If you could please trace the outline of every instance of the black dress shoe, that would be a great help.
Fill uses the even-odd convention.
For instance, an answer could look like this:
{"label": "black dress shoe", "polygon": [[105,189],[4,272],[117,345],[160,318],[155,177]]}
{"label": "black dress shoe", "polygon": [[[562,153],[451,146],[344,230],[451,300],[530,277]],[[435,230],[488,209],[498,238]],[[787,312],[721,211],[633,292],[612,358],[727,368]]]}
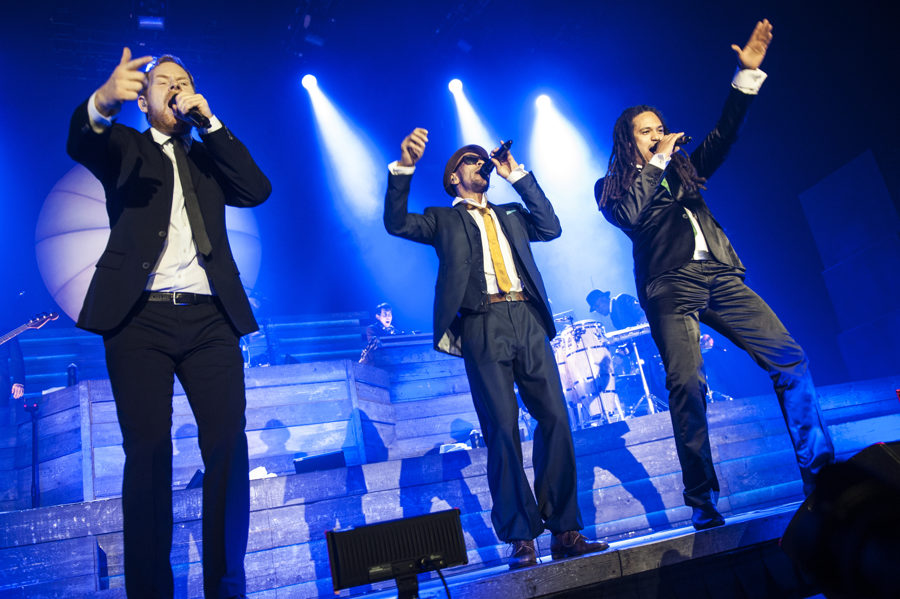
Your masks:
{"label": "black dress shoe", "polygon": [[694,528],[699,531],[723,525],[725,521],[722,515],[718,512],[714,506],[710,505],[705,505],[701,507],[693,507],[692,522]]}
{"label": "black dress shoe", "polygon": [[559,559],[578,556],[582,555],[606,550],[610,546],[604,541],[591,542],[583,535],[578,531],[573,530],[554,534],[551,541],[551,554],[553,559]]}
{"label": "black dress shoe", "polygon": [[533,540],[515,540],[510,543],[510,556],[508,564],[510,570],[532,566],[537,564],[537,557]]}

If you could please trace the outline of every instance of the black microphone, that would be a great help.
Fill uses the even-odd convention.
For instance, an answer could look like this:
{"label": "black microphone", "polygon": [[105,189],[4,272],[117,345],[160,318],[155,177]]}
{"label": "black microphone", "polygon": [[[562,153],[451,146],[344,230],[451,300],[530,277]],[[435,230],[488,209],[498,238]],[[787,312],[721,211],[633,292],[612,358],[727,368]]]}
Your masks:
{"label": "black microphone", "polygon": [[[501,161],[505,159],[512,144],[512,140],[508,140],[502,144],[496,152],[491,153],[491,157]],[[491,160],[487,160],[483,165],[479,172],[486,181],[489,177],[495,166]]]}
{"label": "black microphone", "polygon": [[176,99],[178,94],[176,94],[169,100],[169,107],[172,108],[177,118],[199,128],[209,128],[211,125],[210,120],[204,115],[200,111],[197,107],[191,108],[186,114],[180,115],[176,110]]}
{"label": "black microphone", "polygon": [[[684,146],[692,142],[692,137],[688,135],[684,135],[678,139],[675,144],[677,146]],[[658,141],[656,144],[652,145],[649,149],[652,153],[656,153],[659,143]]]}

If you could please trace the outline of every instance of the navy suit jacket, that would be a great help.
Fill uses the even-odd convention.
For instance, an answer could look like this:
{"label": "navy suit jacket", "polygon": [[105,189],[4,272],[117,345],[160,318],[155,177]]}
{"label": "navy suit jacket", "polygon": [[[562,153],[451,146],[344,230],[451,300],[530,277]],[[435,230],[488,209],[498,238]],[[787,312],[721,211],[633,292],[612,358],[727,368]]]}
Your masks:
{"label": "navy suit jacket", "polygon": [[[138,301],[146,285],[148,276],[162,252],[169,225],[174,181],[172,163],[147,130],[143,133],[116,123],[99,135],[91,129],[86,101],[76,109],[71,119],[67,150],[70,156],[90,170],[103,184],[111,230],[107,246],[99,259],[76,326],[98,333],[109,331],[121,324]],[[270,182],[254,162],[246,148],[224,127],[202,138],[202,143],[194,141],[188,154],[189,167],[212,249],[205,261],[205,269],[212,287],[232,324],[241,336],[258,330],[227,239],[225,220],[225,205],[249,207],[262,203],[271,193]]]}
{"label": "navy suit jacket", "polygon": [[[699,191],[687,192],[674,171],[667,172],[653,165],[646,165],[639,172],[633,183],[622,197],[608,199],[601,211],[607,220],[624,231],[632,241],[636,284],[641,302],[646,297],[648,284],[657,276],[667,271],[684,265],[692,260],[695,244],[693,230],[684,208],[688,208],[696,217],[712,254],[716,260],[743,271],[744,267],[721,226],[713,216]],[[753,96],[732,88],[716,126],[691,154],[690,158],[700,177],[709,178],[722,163],[737,136]],[[600,178],[595,185],[595,197],[599,203],[605,179]],[[667,191],[660,183],[664,177],[671,191]]]}
{"label": "navy suit jacket", "polygon": [[[439,267],[435,289],[433,321],[435,350],[461,356],[459,310],[486,311],[486,284],[483,267],[483,253],[480,232],[463,203],[453,207],[429,207],[421,214],[409,213],[407,207],[411,176],[390,174],[385,202],[384,225],[390,234],[433,246],[439,259]],[[530,172],[512,186],[523,199],[525,206],[517,203],[491,205],[509,242],[524,289],[539,312],[548,337],[555,337],[555,328],[545,288],[530,248],[530,241],[549,241],[560,236],[561,228],[552,206]]]}

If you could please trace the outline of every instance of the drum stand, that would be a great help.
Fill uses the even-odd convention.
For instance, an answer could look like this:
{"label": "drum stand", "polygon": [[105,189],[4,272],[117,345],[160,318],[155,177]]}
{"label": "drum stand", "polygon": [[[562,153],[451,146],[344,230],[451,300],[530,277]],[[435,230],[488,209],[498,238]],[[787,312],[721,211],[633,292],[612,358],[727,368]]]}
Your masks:
{"label": "drum stand", "polygon": [[643,389],[643,395],[632,410],[632,416],[642,402],[646,401],[648,414],[653,414],[657,412],[655,403],[656,397],[650,393],[648,384],[643,366],[644,362],[641,357],[638,349],[636,341],[631,341],[630,344],[634,354]]}

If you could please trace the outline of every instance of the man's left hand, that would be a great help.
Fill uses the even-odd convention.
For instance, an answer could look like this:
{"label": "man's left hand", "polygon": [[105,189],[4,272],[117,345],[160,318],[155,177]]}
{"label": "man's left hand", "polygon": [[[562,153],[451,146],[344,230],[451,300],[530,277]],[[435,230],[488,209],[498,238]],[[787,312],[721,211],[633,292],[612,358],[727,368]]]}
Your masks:
{"label": "man's left hand", "polygon": [[737,53],[738,60],[742,69],[759,69],[773,36],[772,31],[773,27],[767,19],[757,22],[757,23],[746,45],[742,49],[738,45],[732,44],[731,48]]}
{"label": "man's left hand", "polygon": [[24,394],[24,385],[18,383],[13,384],[10,392],[13,398],[17,400],[21,398]]}
{"label": "man's left hand", "polygon": [[200,94],[183,91],[178,93],[175,99],[176,105],[175,107],[178,114],[182,116],[186,115],[192,108],[197,108],[201,114],[208,118],[212,118],[213,115],[205,98]]}
{"label": "man's left hand", "polygon": [[[507,179],[513,170],[519,167],[519,165],[514,158],[511,152],[507,151],[505,159],[502,162],[492,157],[491,159],[495,166],[498,174],[505,179]],[[499,147],[494,149],[491,153],[497,152],[500,148]]]}

